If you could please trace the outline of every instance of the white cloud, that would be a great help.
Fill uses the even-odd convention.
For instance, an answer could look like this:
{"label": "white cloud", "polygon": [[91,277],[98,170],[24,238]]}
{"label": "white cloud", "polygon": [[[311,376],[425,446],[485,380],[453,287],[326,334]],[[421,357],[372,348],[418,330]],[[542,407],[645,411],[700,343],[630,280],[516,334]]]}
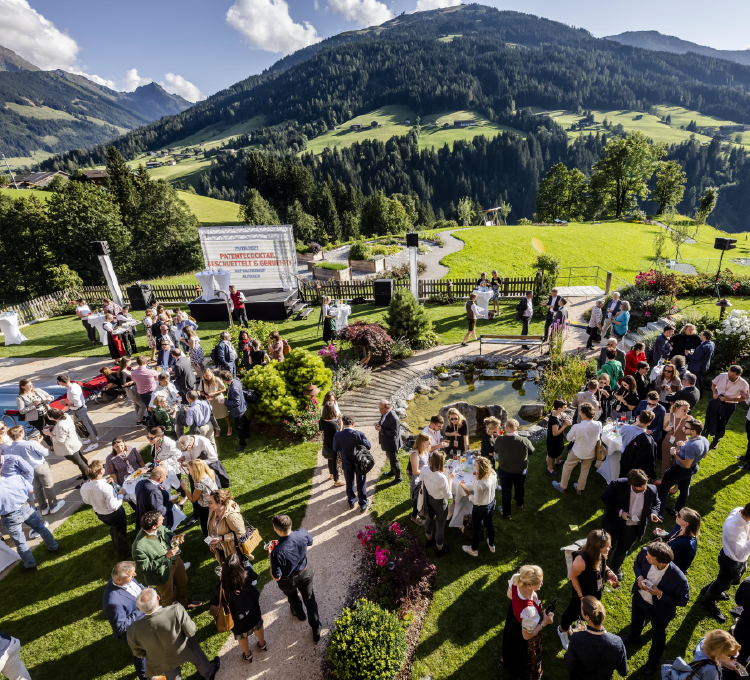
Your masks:
{"label": "white cloud", "polygon": [[363,27],[382,24],[393,17],[391,10],[382,2],[378,0],[328,0],[327,8],[337,13],[342,15],[345,19],[358,22]]}
{"label": "white cloud", "polygon": [[170,93],[179,95],[191,102],[195,102],[203,100],[207,97],[198,87],[181,76],[172,73],[168,73],[164,75],[165,81],[160,83],[165,90]]}
{"label": "white cloud", "polygon": [[32,8],[26,0],[0,0],[0,17],[2,17],[2,45],[15,52],[20,56],[43,70],[63,69],[71,71],[75,66],[79,47],[74,39],[59,30],[50,22]]}
{"label": "white cloud", "polygon": [[226,22],[242,34],[251,48],[273,52],[287,54],[321,41],[315,28],[309,22],[295,23],[289,13],[289,8],[286,0],[236,0],[234,5],[227,11]]}
{"label": "white cloud", "polygon": [[110,79],[106,79],[94,74],[89,74],[82,71],[71,71],[74,73],[82,76],[95,83],[106,87],[113,90],[118,90],[118,88],[115,81]]}
{"label": "white cloud", "polygon": [[137,69],[133,68],[128,70],[123,80],[122,91],[128,92],[132,92],[138,87],[153,82],[153,78],[139,76]]}
{"label": "white cloud", "polygon": [[437,9],[450,7],[462,4],[461,0],[418,0],[415,11],[424,11]]}

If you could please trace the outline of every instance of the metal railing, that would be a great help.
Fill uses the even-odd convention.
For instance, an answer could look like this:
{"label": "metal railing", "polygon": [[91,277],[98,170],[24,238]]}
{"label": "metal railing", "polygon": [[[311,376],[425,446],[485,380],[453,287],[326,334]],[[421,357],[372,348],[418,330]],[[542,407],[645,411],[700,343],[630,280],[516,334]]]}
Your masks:
{"label": "metal railing", "polygon": [[628,282],[601,267],[597,265],[590,265],[588,266],[578,266],[562,267],[557,275],[556,285],[560,286],[583,285],[599,285],[608,294],[612,287],[613,281],[616,281],[623,285],[630,285]]}

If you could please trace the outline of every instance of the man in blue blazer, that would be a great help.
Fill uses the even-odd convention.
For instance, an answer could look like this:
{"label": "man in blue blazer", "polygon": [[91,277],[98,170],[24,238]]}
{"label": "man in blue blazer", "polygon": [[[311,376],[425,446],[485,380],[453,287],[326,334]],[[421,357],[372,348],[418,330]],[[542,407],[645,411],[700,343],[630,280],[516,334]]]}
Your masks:
{"label": "man in blue blazer", "polygon": [[604,317],[602,325],[602,331],[601,336],[603,340],[611,327],[614,319],[620,311],[621,306],[620,293],[614,291],[611,301],[604,310]]}
{"label": "man in blue blazer", "polygon": [[666,646],[666,628],[676,615],[676,608],[686,606],[689,599],[689,584],[684,574],[673,562],[673,550],[665,543],[655,542],[643,547],[634,564],[636,580],[632,590],[633,595],[630,631],[627,636],[622,636],[625,645],[638,642],[646,622],[650,620],[652,628],[652,642],[647,663],[641,670],[641,674],[647,676],[653,675],[660,667],[661,656]]}
{"label": "man in blue blazer", "polygon": [[[347,499],[352,510],[359,501],[360,510],[363,514],[370,506],[371,502],[366,493],[366,475],[359,473],[355,465],[354,451],[359,446],[363,446],[367,449],[371,450],[371,445],[364,433],[356,430],[352,427],[354,422],[351,416],[343,415],[342,420],[343,429],[334,435],[332,446],[333,450],[341,454],[342,467],[345,479]],[[355,491],[355,480],[356,482],[356,494]]]}
{"label": "man in blue blazer", "polygon": [[656,522],[660,521],[659,516],[660,505],[655,485],[648,484],[648,476],[642,469],[632,469],[626,477],[613,480],[603,491],[601,498],[605,505],[605,513],[602,520],[602,527],[611,535],[612,555],[608,565],[617,574],[619,581],[623,578],[621,566],[634,544],[642,539],[645,533],[649,518]]}
{"label": "man in blue blazer", "polygon": [[634,410],[634,418],[638,417],[640,413],[646,410],[650,410],[654,413],[654,417],[646,431],[651,434],[656,444],[660,443],[663,436],[663,428],[666,410],[659,402],[659,394],[655,391],[649,391],[645,400],[641,400]]}
{"label": "man in blue blazer", "polygon": [[245,416],[247,409],[247,404],[244,395],[241,382],[239,378],[233,377],[231,373],[227,371],[220,371],[220,377],[229,386],[225,401],[225,405],[234,419],[238,437],[238,446],[234,452],[239,453],[244,451],[247,444],[246,439],[249,433],[248,421]]}
{"label": "man in blue blazer", "polygon": [[137,483],[135,490],[136,504],[135,521],[136,529],[140,529],[140,519],[146,512],[157,511],[164,517],[164,524],[171,529],[174,523],[173,512],[173,504],[170,498],[170,493],[163,487],[163,483],[166,479],[168,473],[166,468],[158,466],[153,469],[148,479],[143,479]]}
{"label": "man in blue blazer", "polygon": [[689,371],[695,375],[701,399],[703,395],[703,375],[709,370],[711,362],[715,349],[715,345],[712,339],[712,332],[709,330],[704,330],[701,334],[701,343],[694,351],[690,358],[689,367]]}
{"label": "man in blue blazer", "polygon": [[[115,638],[121,642],[127,645],[127,629],[133,622],[143,618],[144,614],[136,608],[136,598],[144,587],[135,580],[136,566],[133,561],[124,561],[119,563],[113,568],[111,578],[105,588],[102,603],[104,616],[109,621]],[[146,680],[145,667],[146,659],[133,656],[137,677],[141,680]]]}

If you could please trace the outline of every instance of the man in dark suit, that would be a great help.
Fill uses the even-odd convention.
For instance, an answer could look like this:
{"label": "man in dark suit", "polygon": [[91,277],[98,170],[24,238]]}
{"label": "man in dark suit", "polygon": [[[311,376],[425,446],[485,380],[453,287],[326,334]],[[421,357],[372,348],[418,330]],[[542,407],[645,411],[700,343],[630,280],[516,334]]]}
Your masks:
{"label": "man in dark suit", "polygon": [[[607,349],[613,348],[616,352],[615,359],[619,362],[624,371],[626,363],[626,356],[624,351],[617,347],[617,339],[613,337],[608,340],[606,346],[601,349],[599,358],[597,360],[597,370],[601,369],[608,359],[606,354]],[[617,390],[616,386],[611,385],[612,389]]]}
{"label": "man in dark suit", "polygon": [[643,431],[634,435],[627,444],[621,454],[619,474],[621,478],[626,477],[631,470],[638,469],[644,471],[650,480],[656,477],[655,466],[658,450],[656,443],[649,432],[654,416],[650,410],[645,410],[640,413],[636,421],[635,427]]}
{"label": "man in dark suit", "polygon": [[666,414],[666,410],[659,402],[659,394],[655,391],[649,391],[645,399],[639,402],[634,411],[634,418],[637,418],[641,412],[648,410],[654,413],[654,417],[647,429],[648,434],[651,434],[657,445],[661,440],[663,436],[663,427]]}
{"label": "man in dark suit", "polygon": [[379,443],[388,458],[391,467],[390,471],[382,473],[382,477],[394,476],[393,484],[400,483],[403,479],[400,464],[398,458],[398,451],[402,444],[400,421],[399,417],[392,411],[390,402],[386,400],[381,400],[379,404],[379,410],[381,414],[381,418],[379,422],[375,427],[379,434]]}
{"label": "man in dark suit", "polygon": [[167,469],[161,466],[157,466],[153,470],[148,479],[143,479],[137,483],[135,490],[136,501],[135,518],[136,529],[140,529],[140,521],[142,516],[149,511],[157,511],[163,516],[165,525],[169,528],[173,528],[173,505],[168,491],[164,489],[163,484],[168,474]]}
{"label": "man in dark suit", "polygon": [[341,454],[342,467],[345,477],[347,500],[352,510],[359,501],[360,510],[363,514],[370,506],[371,502],[366,493],[366,475],[358,472],[355,464],[354,451],[358,446],[362,446],[369,450],[371,445],[364,433],[353,429],[353,419],[345,414],[342,418],[343,429],[335,434],[332,442],[334,451]]}
{"label": "man in dark suit", "polygon": [[153,335],[157,348],[160,348],[162,341],[168,341],[171,346],[176,348],[179,347],[179,342],[177,337],[168,324],[163,323],[159,325],[158,329],[154,329]]}
{"label": "man in dark suit", "polygon": [[[109,622],[115,639],[127,645],[127,630],[131,623],[142,618],[144,614],[136,608],[136,598],[144,587],[135,580],[136,566],[134,561],[124,561],[117,564],[112,571],[111,578],[105,588],[102,603],[104,616]],[[145,680],[145,658],[134,657],[134,664],[137,676],[141,680]]]}
{"label": "man in dark suit", "polygon": [[185,403],[187,393],[196,389],[196,376],[191,364],[190,360],[178,347],[170,351],[175,360],[175,362],[172,368],[175,386]]}
{"label": "man in dark suit", "polygon": [[627,645],[638,642],[646,622],[650,620],[652,629],[651,635],[652,641],[647,663],[641,670],[641,674],[647,676],[653,675],[659,668],[661,657],[666,645],[666,628],[676,615],[676,608],[686,606],[689,599],[689,584],[684,574],[673,562],[673,551],[666,543],[652,543],[642,549],[634,563],[636,582],[633,587],[631,622],[629,633],[623,637],[623,643]]}
{"label": "man in dark suit", "polygon": [[696,384],[696,376],[689,372],[686,372],[682,380],[682,388],[675,393],[666,396],[666,401],[671,404],[681,400],[686,401],[692,409],[700,399],[700,392]]}
{"label": "man in dark suit", "polygon": [[[529,324],[533,314],[533,306],[532,302],[533,298],[533,291],[527,291],[524,298],[519,303],[517,307],[517,313],[516,318],[522,322],[522,328],[521,335],[525,336],[529,334]],[[523,344],[522,349],[529,349],[529,346]]]}
{"label": "man in dark suit", "polygon": [[247,445],[246,438],[248,436],[249,424],[245,414],[247,410],[247,405],[242,387],[242,384],[239,378],[233,377],[229,371],[220,371],[220,378],[228,385],[228,389],[225,401],[225,405],[229,410],[234,420],[239,442],[235,452],[239,453],[245,450]]}
{"label": "man in dark suit", "polygon": [[552,288],[551,294],[548,298],[548,302],[543,306],[547,307],[547,312],[545,321],[544,336],[543,340],[547,340],[549,336],[549,330],[554,321],[555,314],[559,308],[559,304],[561,299],[556,288]]}
{"label": "man in dark suit", "polygon": [[695,350],[691,356],[688,368],[690,372],[695,375],[700,397],[702,398],[703,392],[703,376],[709,369],[715,350],[715,345],[712,339],[712,332],[709,330],[704,330],[701,334],[701,343]]}
{"label": "man in dark suit", "polygon": [[613,552],[610,562],[610,567],[617,575],[622,581],[622,563],[634,544],[642,539],[650,516],[652,521],[659,522],[659,514],[660,506],[655,486],[648,484],[648,477],[644,471],[637,469],[630,471],[627,477],[614,480],[605,488],[601,497],[606,507],[601,526],[610,534]]}

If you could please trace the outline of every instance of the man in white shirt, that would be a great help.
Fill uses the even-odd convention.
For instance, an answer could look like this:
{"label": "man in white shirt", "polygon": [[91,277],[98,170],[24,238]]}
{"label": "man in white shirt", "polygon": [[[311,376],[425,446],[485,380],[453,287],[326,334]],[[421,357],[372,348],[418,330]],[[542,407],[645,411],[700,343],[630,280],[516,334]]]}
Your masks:
{"label": "man in white shirt", "polygon": [[98,448],[98,433],[88,414],[84,396],[81,386],[71,381],[67,374],[62,374],[57,376],[57,384],[67,389],[67,401],[71,415],[75,421],[81,422],[85,426],[89,433],[89,438],[82,441],[85,444],[90,444],[82,452],[87,453]]}
{"label": "man in white shirt", "polygon": [[174,415],[175,407],[182,400],[174,384],[170,382],[170,374],[165,372],[159,375],[158,382],[158,386],[152,393],[151,399],[148,408],[149,412],[152,412],[155,406],[155,401],[158,396],[164,396],[167,400],[167,404],[170,411]]}
{"label": "man in white shirt", "polygon": [[125,511],[122,505],[122,497],[125,493],[124,488],[116,492],[112,483],[104,478],[104,466],[102,462],[97,460],[89,464],[86,473],[89,480],[82,485],[80,490],[82,502],[92,506],[99,520],[109,527],[111,539],[122,561],[126,559],[131,555],[131,549],[127,539],[127,519]]}
{"label": "man in white shirt", "polygon": [[585,488],[589,470],[595,458],[595,447],[600,438],[602,426],[599,421],[594,420],[596,412],[593,405],[589,403],[583,403],[579,409],[580,422],[572,426],[566,438],[574,444],[570,451],[564,464],[560,482],[553,481],[553,487],[562,494],[566,491],[571,474],[576,465],[580,463],[581,467],[578,482],[573,485],[579,496]]}
{"label": "man in white shirt", "polygon": [[[529,324],[533,315],[533,291],[527,291],[524,299],[522,299],[517,308],[517,318],[522,321],[522,328],[521,335],[525,336],[529,334]],[[522,345],[522,349],[529,349],[528,345]]]}
{"label": "man in white shirt", "polygon": [[48,514],[57,512],[65,505],[65,501],[59,500],[56,495],[53,476],[47,460],[50,451],[34,440],[25,440],[25,432],[22,426],[18,425],[8,430],[8,435],[12,442],[4,447],[3,456],[17,456],[24,459],[34,470],[33,485],[33,494],[30,498],[32,505],[35,500],[40,515],[44,516]]}
{"label": "man in white shirt", "polygon": [[716,377],[712,382],[713,397],[709,403],[706,411],[705,436],[713,435],[713,439],[710,445],[710,449],[716,449],[725,433],[726,427],[739,402],[750,398],[750,386],[742,377],[742,368],[737,365],[733,365],[725,372]]}
{"label": "man in white shirt", "polygon": [[449,442],[442,436],[442,428],[444,424],[444,420],[442,416],[438,415],[431,416],[430,424],[424,428],[421,433],[429,437],[430,439],[430,453],[438,449],[449,447]]}
{"label": "man in white shirt", "polygon": [[77,300],[77,305],[75,311],[77,316],[81,319],[83,327],[86,330],[87,336],[92,345],[97,345],[97,329],[92,325],[90,325],[87,318],[92,312],[90,308],[86,303],[84,299]]}
{"label": "man in white shirt", "polygon": [[614,292],[611,300],[605,311],[604,318],[602,325],[601,337],[604,338],[609,329],[611,328],[614,318],[619,310],[620,302],[620,292]]}
{"label": "man in white shirt", "polygon": [[726,591],[730,586],[739,584],[747,566],[747,562],[750,555],[750,502],[743,507],[738,507],[732,510],[722,526],[722,548],[718,556],[719,572],[713,582],[709,584],[705,594],[704,603],[713,616],[723,624],[726,620],[726,616],[718,609],[717,600],[728,600],[729,596]]}

